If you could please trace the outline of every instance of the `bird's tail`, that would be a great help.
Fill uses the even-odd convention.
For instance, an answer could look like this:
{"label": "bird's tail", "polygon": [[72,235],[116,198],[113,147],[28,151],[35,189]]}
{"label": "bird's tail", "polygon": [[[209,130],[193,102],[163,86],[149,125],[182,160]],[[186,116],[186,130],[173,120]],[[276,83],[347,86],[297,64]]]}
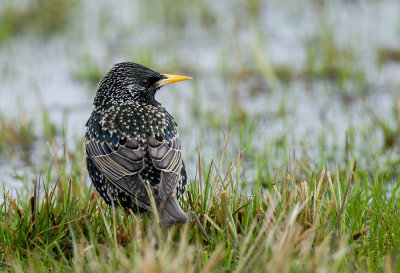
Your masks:
{"label": "bird's tail", "polygon": [[159,209],[158,213],[159,213],[160,224],[165,227],[169,227],[173,225],[178,224],[185,223],[186,221],[186,215],[182,209],[180,207],[175,197],[176,196],[170,196],[167,201],[160,206]]}

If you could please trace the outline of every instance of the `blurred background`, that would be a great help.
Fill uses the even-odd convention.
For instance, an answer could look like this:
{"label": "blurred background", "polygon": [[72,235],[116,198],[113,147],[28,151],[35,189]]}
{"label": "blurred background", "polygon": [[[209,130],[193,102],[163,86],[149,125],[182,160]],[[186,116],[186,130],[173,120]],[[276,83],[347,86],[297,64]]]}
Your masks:
{"label": "blurred background", "polygon": [[13,192],[28,184],[46,168],[57,164],[56,154],[60,154],[72,173],[84,170],[83,139],[86,122],[93,108],[92,103],[98,81],[116,62],[131,61],[139,63],[159,72],[192,76],[194,80],[176,84],[161,89],[156,97],[175,118],[179,126],[185,159],[191,179],[196,176],[199,144],[203,161],[209,164],[213,157],[218,158],[228,138],[230,154],[242,153],[242,185],[265,182],[270,175],[285,169],[295,160],[300,174],[309,174],[326,166],[330,169],[343,168],[354,158],[365,171],[378,167],[389,181],[398,181],[400,166],[400,0],[339,1],[309,0],[234,0],[230,1],[194,0],[141,1],[123,0],[112,1],[100,0],[2,0],[0,6],[0,182],[8,191]]}

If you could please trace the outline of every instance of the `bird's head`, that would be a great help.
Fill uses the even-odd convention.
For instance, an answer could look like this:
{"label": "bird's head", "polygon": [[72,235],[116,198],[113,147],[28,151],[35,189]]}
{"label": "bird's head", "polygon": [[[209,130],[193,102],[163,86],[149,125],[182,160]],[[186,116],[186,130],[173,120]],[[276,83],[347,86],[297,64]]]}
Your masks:
{"label": "bird's head", "polygon": [[102,78],[98,86],[94,102],[95,108],[105,108],[114,104],[129,101],[155,105],[160,105],[155,99],[155,94],[158,89],[163,86],[170,83],[191,79],[190,77],[175,75],[161,74],[139,64],[128,62],[123,62],[114,65],[110,71]]}

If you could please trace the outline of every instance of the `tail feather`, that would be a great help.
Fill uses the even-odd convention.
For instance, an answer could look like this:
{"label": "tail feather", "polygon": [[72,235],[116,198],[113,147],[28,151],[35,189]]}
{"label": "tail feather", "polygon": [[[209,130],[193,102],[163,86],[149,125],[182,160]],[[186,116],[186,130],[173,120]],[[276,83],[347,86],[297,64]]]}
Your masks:
{"label": "tail feather", "polygon": [[185,223],[186,221],[186,215],[182,209],[180,207],[175,197],[171,196],[163,205],[159,207],[159,217],[161,225],[165,227],[169,227],[173,225],[178,224]]}

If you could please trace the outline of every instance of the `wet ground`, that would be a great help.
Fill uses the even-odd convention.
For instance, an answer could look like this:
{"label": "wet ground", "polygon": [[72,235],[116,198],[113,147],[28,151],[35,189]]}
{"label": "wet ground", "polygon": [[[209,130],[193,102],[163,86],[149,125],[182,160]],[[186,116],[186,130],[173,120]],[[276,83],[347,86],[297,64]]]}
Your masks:
{"label": "wet ground", "polygon": [[[72,13],[72,18],[63,32],[40,38],[24,33],[12,37],[1,44],[0,65],[0,115],[6,119],[23,115],[36,120],[35,128],[40,136],[43,111],[47,113],[52,123],[64,126],[69,146],[72,150],[85,133],[85,123],[91,112],[97,79],[115,63],[121,61],[132,61],[144,64],[159,72],[192,76],[195,80],[164,87],[156,97],[175,117],[180,127],[185,159],[188,163],[190,176],[195,176],[197,158],[196,154],[198,138],[204,158],[209,158],[223,147],[222,131],[232,134],[232,145],[235,151],[245,149],[250,154],[269,153],[270,167],[284,167],[291,152],[296,151],[296,157],[311,156],[334,166],[342,158],[345,148],[346,132],[356,132],[353,154],[363,164],[369,164],[385,142],[384,133],[375,127],[374,115],[392,127],[396,126],[394,108],[400,97],[400,62],[395,57],[400,47],[400,1],[311,1],[209,1],[188,3],[180,1],[174,5],[182,5],[182,10],[144,4],[139,1],[121,1],[110,4],[106,1],[83,1],[77,4]],[[41,166],[46,140],[33,146],[31,164],[27,164],[21,156],[0,158],[0,181],[8,189],[18,188],[34,177],[35,169]],[[321,147],[327,150],[334,158],[323,158]],[[255,175],[249,162],[248,179]],[[283,146],[284,155],[275,148],[275,144]]]}

